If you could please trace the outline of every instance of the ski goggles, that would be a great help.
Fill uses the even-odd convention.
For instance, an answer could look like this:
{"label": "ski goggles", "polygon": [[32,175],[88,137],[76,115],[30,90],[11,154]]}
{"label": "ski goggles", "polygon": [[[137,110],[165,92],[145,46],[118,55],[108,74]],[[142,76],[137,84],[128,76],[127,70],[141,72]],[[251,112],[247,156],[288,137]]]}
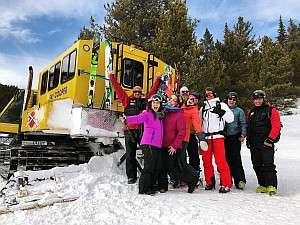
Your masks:
{"label": "ski goggles", "polygon": [[237,101],[237,99],[232,97],[229,97],[228,100]]}
{"label": "ski goggles", "polygon": [[162,100],[160,96],[152,96],[148,101],[148,102],[155,101],[161,102]]}

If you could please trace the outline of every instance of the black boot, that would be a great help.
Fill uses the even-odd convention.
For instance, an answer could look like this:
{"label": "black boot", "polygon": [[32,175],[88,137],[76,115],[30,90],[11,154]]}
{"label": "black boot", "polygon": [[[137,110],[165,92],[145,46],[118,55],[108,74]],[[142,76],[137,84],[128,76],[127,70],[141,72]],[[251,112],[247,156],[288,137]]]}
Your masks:
{"label": "black boot", "polygon": [[210,184],[206,184],[205,189],[206,190],[211,190],[215,189],[215,177],[213,177],[215,176],[211,177],[211,184],[209,185]]}

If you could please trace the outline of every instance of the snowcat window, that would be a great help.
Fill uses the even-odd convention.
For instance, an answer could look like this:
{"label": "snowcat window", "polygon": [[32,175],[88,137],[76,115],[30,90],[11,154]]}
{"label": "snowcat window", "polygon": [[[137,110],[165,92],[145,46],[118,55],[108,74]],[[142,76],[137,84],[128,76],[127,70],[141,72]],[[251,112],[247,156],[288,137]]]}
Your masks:
{"label": "snowcat window", "polygon": [[76,50],[74,51],[63,59],[62,66],[62,72],[61,79],[61,83],[65,83],[66,81],[70,80],[75,76],[76,66]]}
{"label": "snowcat window", "polygon": [[68,79],[68,73],[69,59],[69,55],[65,57],[64,58],[62,62],[62,66],[61,79],[61,83],[63,83],[67,81]]}
{"label": "snowcat window", "polygon": [[47,71],[43,73],[42,78],[41,85],[41,89],[40,94],[42,95],[46,93],[47,87],[48,75],[48,71]]}
{"label": "snowcat window", "polygon": [[76,69],[76,54],[77,52],[75,51],[71,53],[70,56],[69,71],[69,73],[68,78],[70,79],[74,77]]}
{"label": "snowcat window", "polygon": [[143,63],[130,59],[126,58],[128,59],[124,59],[123,64],[123,71],[121,79],[122,81],[123,86],[128,88],[132,88],[135,86],[139,86],[143,87],[143,78],[144,68]]}
{"label": "snowcat window", "polygon": [[60,72],[61,63],[60,62],[58,63],[54,66],[50,68],[49,79],[48,87],[48,91],[49,91],[57,87],[59,82],[59,78]]}

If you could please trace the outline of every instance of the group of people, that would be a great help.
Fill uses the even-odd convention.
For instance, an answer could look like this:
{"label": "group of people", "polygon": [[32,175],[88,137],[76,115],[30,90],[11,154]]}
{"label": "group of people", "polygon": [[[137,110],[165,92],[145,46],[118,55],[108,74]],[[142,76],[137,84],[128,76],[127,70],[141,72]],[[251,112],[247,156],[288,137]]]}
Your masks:
{"label": "group of people", "polygon": [[228,193],[234,184],[236,188],[241,190],[245,188],[246,180],[241,158],[241,144],[246,139],[247,146],[250,150],[253,167],[257,177],[258,185],[255,192],[273,194],[277,193],[277,178],[274,160],[274,144],[279,137],[281,126],[279,112],[265,101],[265,92],[261,90],[254,91],[252,95],[254,106],[249,113],[247,123],[244,111],[237,106],[238,96],[236,92],[229,92],[225,102],[221,102],[215,90],[211,87],[207,87],[204,91],[204,103],[202,107],[198,106],[200,98],[199,93],[190,93],[188,88],[184,86],[180,90],[179,96],[173,95],[168,96],[168,102],[163,107],[161,96],[156,94],[161,82],[161,76],[158,72],[157,78],[147,95],[143,96],[141,87],[135,85],[132,96],[128,96],[116,79],[114,74],[110,74],[110,79],[118,97],[124,107],[124,114],[123,118],[126,152],[126,172],[128,179],[128,184],[133,184],[137,182],[137,167],[136,152],[138,144],[144,153],[144,166],[139,179],[139,194],[153,194],[157,192],[168,192],[169,180],[175,189],[184,183],[188,186],[188,193],[193,193],[196,187],[201,184],[200,154],[202,157],[205,181],[205,190],[212,190],[216,189],[216,183],[212,158],[214,157],[217,170],[220,174],[219,193]]}

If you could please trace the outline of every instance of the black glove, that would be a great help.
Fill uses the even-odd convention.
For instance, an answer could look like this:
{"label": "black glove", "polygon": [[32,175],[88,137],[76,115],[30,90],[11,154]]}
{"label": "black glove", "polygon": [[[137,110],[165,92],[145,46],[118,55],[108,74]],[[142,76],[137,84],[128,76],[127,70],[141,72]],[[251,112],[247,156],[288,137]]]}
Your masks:
{"label": "black glove", "polygon": [[247,137],[246,144],[246,146],[249,150],[251,147],[250,143]]}
{"label": "black glove", "polygon": [[266,138],[266,139],[263,144],[265,148],[266,147],[269,148],[273,148],[274,145],[274,141],[270,138]]}
{"label": "black glove", "polygon": [[213,110],[210,112],[217,114],[220,118],[224,115],[226,111],[223,109],[221,109],[221,104],[219,103],[217,103]]}
{"label": "black glove", "polygon": [[197,139],[198,137],[199,142],[202,141],[206,141],[205,137],[206,137],[205,133],[203,132],[198,132],[200,133],[196,133]]}

